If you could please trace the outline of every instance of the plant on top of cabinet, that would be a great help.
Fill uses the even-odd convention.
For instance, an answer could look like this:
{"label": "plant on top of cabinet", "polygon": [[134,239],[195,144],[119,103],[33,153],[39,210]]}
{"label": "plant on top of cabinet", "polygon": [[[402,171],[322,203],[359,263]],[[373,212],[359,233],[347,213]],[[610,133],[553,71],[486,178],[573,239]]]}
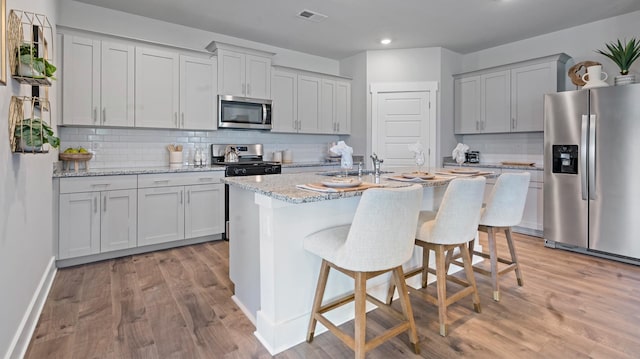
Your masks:
{"label": "plant on top of cabinet", "polygon": [[28,84],[34,86],[50,86],[56,68],[52,63],[53,54],[52,47],[52,27],[49,21],[45,15],[29,12],[17,10],[12,10],[9,15],[7,30],[7,40],[9,51],[9,60],[12,77],[17,81],[23,84]]}

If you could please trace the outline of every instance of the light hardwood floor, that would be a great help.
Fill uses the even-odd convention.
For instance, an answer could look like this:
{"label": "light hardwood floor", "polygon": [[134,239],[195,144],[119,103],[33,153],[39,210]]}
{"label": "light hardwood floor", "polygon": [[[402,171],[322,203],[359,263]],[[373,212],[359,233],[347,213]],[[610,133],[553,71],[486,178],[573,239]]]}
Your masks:
{"label": "light hardwood floor", "polygon": [[[228,242],[212,242],[203,244],[111,260],[59,270],[25,358],[269,358],[269,354],[253,335],[254,327],[231,300],[230,282],[228,276]],[[470,297],[449,306],[449,336],[438,336],[438,309],[415,297],[411,298],[420,341],[421,355],[412,354],[406,333],[397,337],[372,351],[367,358],[449,358],[461,356],[471,358],[637,358],[640,354],[640,267],[544,247],[541,239],[515,234],[514,238],[523,270],[524,286],[518,288],[514,275],[507,275],[501,281],[502,300],[497,302],[492,301],[489,277],[476,276],[481,296],[482,314],[474,313]],[[328,332],[315,337],[312,344],[303,343],[275,357],[280,358],[350,358],[354,353]],[[368,338],[394,324],[377,310],[368,313]],[[498,237],[499,251],[506,251],[503,237]],[[350,321],[342,326],[345,330],[354,330]],[[486,249],[486,237],[482,236],[480,242]]]}

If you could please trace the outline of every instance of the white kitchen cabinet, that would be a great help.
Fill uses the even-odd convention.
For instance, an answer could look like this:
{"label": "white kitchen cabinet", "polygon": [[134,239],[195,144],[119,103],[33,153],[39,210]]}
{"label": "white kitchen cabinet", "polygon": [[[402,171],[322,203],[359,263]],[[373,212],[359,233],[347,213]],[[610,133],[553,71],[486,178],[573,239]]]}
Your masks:
{"label": "white kitchen cabinet", "polygon": [[294,133],[298,131],[297,124],[297,114],[298,94],[297,90],[298,82],[298,76],[297,72],[284,69],[275,68],[272,73],[272,94],[273,98],[272,115],[272,132]]}
{"label": "white kitchen cabinet", "polygon": [[298,132],[305,133],[322,133],[320,122],[321,116],[320,106],[321,107],[322,80],[320,77],[303,74],[298,74],[298,104],[297,108],[298,128]]}
{"label": "white kitchen cabinet", "polygon": [[544,105],[543,100],[544,94],[558,92],[557,78],[558,68],[557,62],[551,61],[538,64],[521,67],[511,70],[511,132],[520,132],[543,131]]}
{"label": "white kitchen cabinet", "polygon": [[180,122],[179,127],[182,129],[190,129],[213,130],[217,129],[217,63],[215,58],[211,60],[191,57],[187,56],[180,56],[180,97],[179,101],[180,115]]}
{"label": "white kitchen cabinet", "polygon": [[456,78],[454,81],[454,97],[455,109],[454,116],[455,134],[479,133],[481,129],[481,96],[480,91],[481,87],[480,80],[480,76],[470,76],[472,77]]}
{"label": "white kitchen cabinet", "polygon": [[493,68],[480,70],[454,76],[454,129],[456,134],[524,132],[543,131],[543,95],[563,90],[563,82],[558,80],[564,76],[564,65],[569,58],[565,53],[545,57]]}
{"label": "white kitchen cabinet", "polygon": [[264,52],[220,43],[215,43],[215,53],[218,59],[218,92],[222,95],[230,95],[262,99],[271,99],[271,53]]}
{"label": "white kitchen cabinet", "polygon": [[129,45],[103,41],[71,35],[65,35],[63,41],[63,67],[68,70],[63,71],[63,109],[62,124],[67,125],[124,126],[134,127],[134,47]]}
{"label": "white kitchen cabinet", "polygon": [[515,172],[529,172],[531,176],[522,220],[519,226],[521,228],[516,228],[515,231],[538,236],[542,236],[543,232],[543,171],[526,171],[511,169],[504,169],[502,173]]}
{"label": "white kitchen cabinet", "polygon": [[322,133],[330,133],[337,132],[336,115],[336,107],[337,85],[335,80],[323,78],[321,81],[321,91],[319,121],[319,131]]}
{"label": "white kitchen cabinet", "polygon": [[135,127],[180,128],[180,122],[178,117],[179,109],[179,53],[139,47],[136,47],[135,68]]}
{"label": "white kitchen cabinet", "polygon": [[224,186],[221,182],[222,173],[207,173],[153,174],[139,175],[138,188],[138,241],[139,245],[149,245],[216,234],[224,232]]}
{"label": "white kitchen cabinet", "polygon": [[60,180],[59,213],[59,230],[58,259],[65,259],[135,247],[137,243],[137,215],[136,176],[105,176],[88,178],[65,178]]}
{"label": "white kitchen cabinet", "polygon": [[336,125],[336,133],[348,135],[351,131],[351,85],[350,81],[342,80],[336,80],[336,115],[335,119]]}

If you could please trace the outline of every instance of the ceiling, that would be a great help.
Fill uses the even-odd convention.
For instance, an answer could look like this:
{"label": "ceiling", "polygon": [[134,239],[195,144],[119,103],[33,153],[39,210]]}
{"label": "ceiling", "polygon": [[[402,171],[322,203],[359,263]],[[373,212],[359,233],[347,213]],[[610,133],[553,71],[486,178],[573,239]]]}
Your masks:
{"label": "ceiling", "polygon": [[[640,1],[636,0],[314,0],[75,0],[77,1],[213,32],[334,59],[341,59],[362,51],[391,48],[444,47],[459,53],[468,53],[618,15],[640,10]],[[317,22],[301,19],[296,15],[303,10],[309,10],[329,16],[323,21]],[[379,43],[384,36],[394,41],[386,46]]]}

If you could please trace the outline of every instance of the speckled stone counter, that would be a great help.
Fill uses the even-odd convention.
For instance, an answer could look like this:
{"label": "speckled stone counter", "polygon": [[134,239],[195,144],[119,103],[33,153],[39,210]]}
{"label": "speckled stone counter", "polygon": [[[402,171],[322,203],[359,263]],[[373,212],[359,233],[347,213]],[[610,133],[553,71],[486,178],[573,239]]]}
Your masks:
{"label": "speckled stone counter", "polygon": [[[353,197],[362,195],[362,191],[355,191],[330,193],[318,192],[300,189],[295,186],[299,184],[320,183],[324,181],[328,181],[333,177],[320,175],[312,173],[301,173],[297,174],[289,174],[262,176],[232,177],[224,178],[224,182],[230,185],[235,186],[276,199],[291,203],[304,203]],[[413,184],[412,182],[402,182],[388,179],[394,173],[387,173],[380,176],[378,182],[373,175],[365,175],[361,178],[363,182],[375,183],[379,183],[386,187],[401,187]],[[439,177],[435,180],[426,181],[419,183],[424,187],[437,187],[446,185],[453,177],[446,178]]]}
{"label": "speckled stone counter", "polygon": [[283,163],[282,166],[284,168],[289,168],[310,167],[337,167],[341,166],[339,161],[337,162],[301,162],[287,163]]}
{"label": "speckled stone counter", "polygon": [[109,168],[101,168],[85,170],[79,170],[77,173],[72,170],[64,170],[54,169],[52,178],[75,177],[106,176],[119,175],[153,174],[162,173],[202,172],[224,171],[224,166],[212,166],[202,167],[186,166],[176,167],[162,166],[160,167],[143,167],[139,168],[135,167]]}

